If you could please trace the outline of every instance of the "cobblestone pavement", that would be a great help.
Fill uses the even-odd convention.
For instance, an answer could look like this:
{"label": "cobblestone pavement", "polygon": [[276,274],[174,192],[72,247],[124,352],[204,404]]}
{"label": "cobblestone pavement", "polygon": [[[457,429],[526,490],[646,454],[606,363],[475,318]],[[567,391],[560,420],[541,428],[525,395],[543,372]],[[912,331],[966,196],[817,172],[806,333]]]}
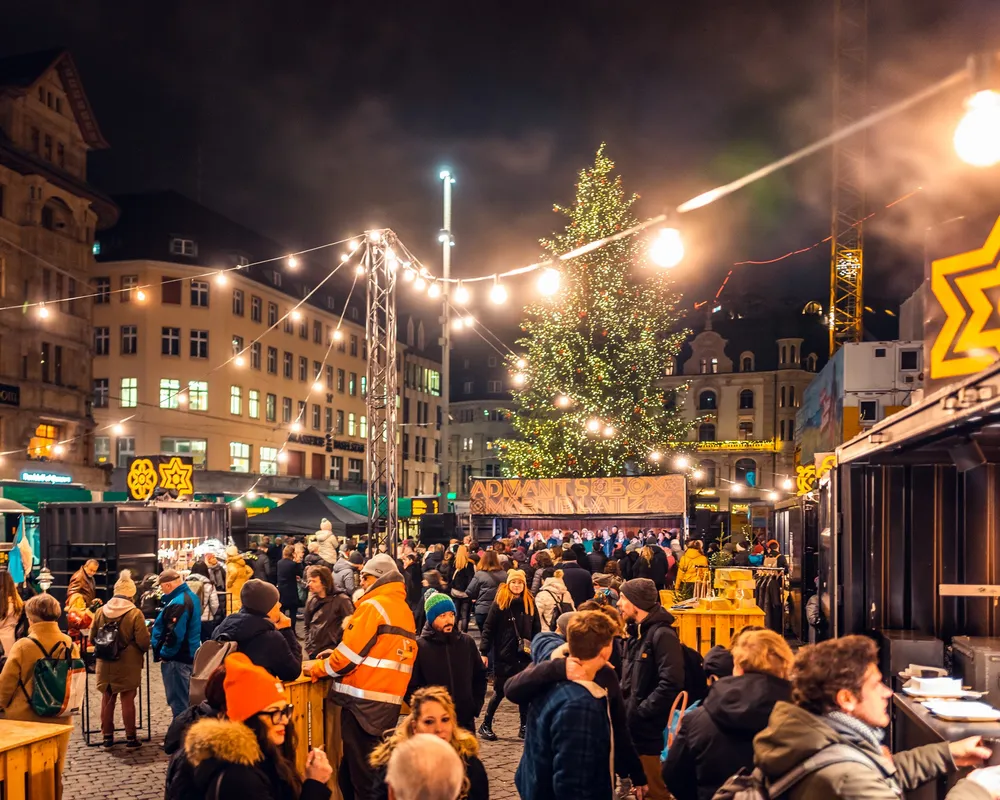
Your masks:
{"label": "cobblestone pavement", "polygon": [[[64,778],[64,800],[114,799],[119,800],[155,800],[163,797],[165,774],[169,758],[160,748],[172,715],[165,701],[159,665],[153,664],[151,673],[152,717],[152,740],[137,750],[124,748],[124,732],[115,736],[122,741],[110,750],[86,745],[81,730],[82,717],[77,717],[69,748]],[[482,742],[481,757],[489,775],[491,800],[516,800],[518,796],[513,781],[522,750],[521,741],[517,738],[518,718],[516,707],[506,701],[501,704],[494,722],[494,729],[499,738],[497,742]],[[99,697],[91,674],[91,728],[99,729]],[[98,743],[101,739],[99,731],[90,740]],[[116,715],[117,725],[122,726],[119,708]],[[139,737],[144,736],[145,724]]]}

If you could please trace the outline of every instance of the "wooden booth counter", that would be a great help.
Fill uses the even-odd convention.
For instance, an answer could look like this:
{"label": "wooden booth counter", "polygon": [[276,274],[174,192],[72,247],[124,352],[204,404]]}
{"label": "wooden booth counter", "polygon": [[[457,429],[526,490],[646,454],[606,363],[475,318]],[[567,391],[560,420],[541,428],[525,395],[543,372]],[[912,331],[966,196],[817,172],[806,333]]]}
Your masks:
{"label": "wooden booth counter", "polygon": [[729,646],[734,634],[747,625],[764,625],[765,614],[759,607],[745,608],[708,609],[704,608],[684,609],[673,609],[669,607],[674,602],[673,593],[664,589],[661,593],[661,603],[675,618],[674,627],[678,628],[678,635],[681,642],[697,651],[703,656],[715,645]]}
{"label": "wooden booth counter", "polygon": [[25,800],[29,798],[49,798],[60,797],[62,792],[62,773],[64,765],[61,761],[61,753],[65,752],[73,726],[67,725],[8,720],[0,720],[0,796],[6,800]]}
{"label": "wooden booth counter", "polygon": [[313,661],[303,661],[303,676],[296,680],[284,683],[289,696],[289,701],[294,707],[292,722],[296,735],[296,761],[300,774],[304,774],[307,757],[311,747],[324,750],[334,770],[328,785],[332,792],[332,800],[342,800],[337,777],[343,754],[341,731],[340,708],[326,699],[332,678],[326,677],[313,682],[308,673]]}

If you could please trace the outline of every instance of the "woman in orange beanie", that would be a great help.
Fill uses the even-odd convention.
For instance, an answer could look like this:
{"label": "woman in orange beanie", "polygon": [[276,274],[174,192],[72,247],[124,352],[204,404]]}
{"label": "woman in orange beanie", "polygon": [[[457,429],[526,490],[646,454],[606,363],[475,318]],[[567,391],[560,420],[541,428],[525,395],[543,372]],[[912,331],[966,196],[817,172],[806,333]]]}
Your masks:
{"label": "woman in orange beanie", "polygon": [[193,723],[185,738],[184,750],[190,769],[183,771],[185,779],[167,786],[167,800],[175,798],[209,798],[216,800],[328,800],[332,794],[326,785],[333,772],[324,752],[315,749],[309,753],[304,779],[298,774],[295,764],[295,733],[291,723],[294,711],[283,685],[278,679],[239,652],[226,657],[224,687],[227,715],[221,719],[205,718]]}

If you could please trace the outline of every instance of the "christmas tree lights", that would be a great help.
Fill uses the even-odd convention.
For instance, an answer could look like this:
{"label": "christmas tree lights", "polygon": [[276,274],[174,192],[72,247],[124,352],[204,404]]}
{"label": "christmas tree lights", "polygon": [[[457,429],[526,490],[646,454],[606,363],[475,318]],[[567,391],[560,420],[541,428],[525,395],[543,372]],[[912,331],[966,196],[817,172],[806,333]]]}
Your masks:
{"label": "christmas tree lights", "polygon": [[[515,406],[510,416],[516,437],[496,442],[505,474],[531,478],[620,476],[632,471],[663,471],[665,464],[648,459],[651,444],[685,440],[689,425],[676,405],[665,406],[664,392],[658,385],[669,359],[676,358],[688,332],[677,329],[679,296],[674,292],[668,270],[647,267],[646,246],[639,237],[625,237],[563,263],[555,290],[535,305],[528,305],[518,346],[525,356],[509,358]],[[554,209],[568,218],[565,230],[541,244],[553,257],[637,225],[632,207],[638,197],[627,195],[602,144],[591,167],[581,172],[573,205]]]}

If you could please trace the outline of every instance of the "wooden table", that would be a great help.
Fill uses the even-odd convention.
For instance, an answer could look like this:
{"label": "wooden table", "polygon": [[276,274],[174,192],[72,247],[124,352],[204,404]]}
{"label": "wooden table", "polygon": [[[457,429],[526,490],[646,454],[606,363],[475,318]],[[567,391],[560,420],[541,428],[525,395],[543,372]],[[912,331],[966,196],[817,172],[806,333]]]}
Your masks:
{"label": "wooden table", "polygon": [[305,766],[310,747],[324,750],[334,770],[328,785],[332,792],[332,800],[341,800],[337,777],[343,754],[341,735],[341,709],[327,699],[331,678],[322,678],[314,682],[308,675],[313,661],[304,661],[303,674],[297,680],[283,683],[289,695],[289,701],[294,707],[292,725],[296,733],[296,761],[300,774],[304,774]]}
{"label": "wooden table", "polygon": [[0,783],[2,787],[0,794],[4,800],[22,800],[38,798],[59,798],[62,794],[62,773],[64,765],[60,753],[65,751],[73,727],[68,725],[5,720],[0,720]]}
{"label": "wooden table", "polygon": [[715,645],[729,646],[734,634],[747,625],[756,625],[763,626],[765,617],[763,610],[757,607],[740,609],[717,610],[693,609],[687,610],[667,608],[675,618],[674,627],[678,628],[678,634],[682,643],[696,650],[703,656]]}

